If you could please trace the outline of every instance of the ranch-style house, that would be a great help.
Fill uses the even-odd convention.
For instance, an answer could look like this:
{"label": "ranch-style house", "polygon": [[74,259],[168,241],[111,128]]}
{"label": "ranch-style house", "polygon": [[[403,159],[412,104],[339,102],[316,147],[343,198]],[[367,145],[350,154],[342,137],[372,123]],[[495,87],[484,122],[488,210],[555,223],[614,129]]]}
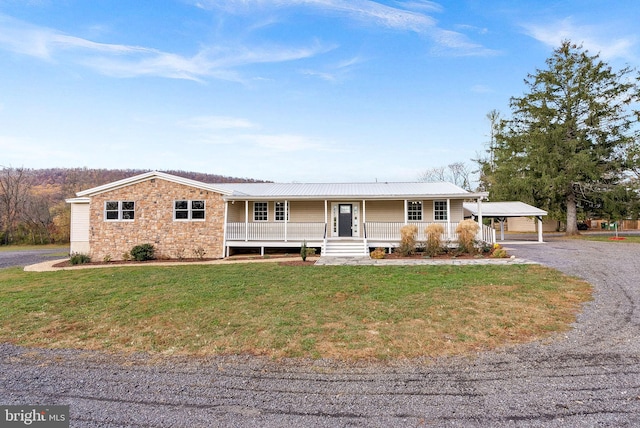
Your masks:
{"label": "ranch-style house", "polygon": [[[93,260],[119,260],[136,245],[149,243],[154,245],[157,257],[173,259],[193,256],[198,251],[211,258],[225,258],[240,249],[255,249],[262,253],[271,248],[299,248],[304,244],[317,248],[322,256],[368,256],[370,249],[379,247],[392,248],[399,244],[401,226],[415,223],[418,227],[418,240],[423,240],[425,227],[431,223],[441,223],[445,230],[444,240],[456,241],[456,225],[464,219],[463,203],[471,201],[476,208],[474,217],[482,225],[482,200],[488,196],[486,192],[469,192],[450,183],[394,183],[390,182],[356,183],[206,183],[153,171],[79,192],[76,198],[66,200],[71,204],[71,253],[86,253]],[[483,225],[477,238],[491,244],[495,241],[495,231]]]}

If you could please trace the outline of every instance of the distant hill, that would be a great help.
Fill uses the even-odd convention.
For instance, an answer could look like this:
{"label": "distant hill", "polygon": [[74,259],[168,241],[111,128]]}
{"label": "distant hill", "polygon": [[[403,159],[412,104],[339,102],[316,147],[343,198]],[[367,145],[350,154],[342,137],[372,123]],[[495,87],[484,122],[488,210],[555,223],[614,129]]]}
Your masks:
{"label": "distant hill", "polygon": [[[151,171],[150,170],[134,169],[100,169],[78,168],[48,168],[46,169],[33,169],[29,170],[33,186],[53,188],[58,188],[62,197],[67,198],[75,196],[76,192],[105,184],[140,174]],[[231,177],[214,174],[176,170],[166,170],[162,172],[190,179],[207,183],[214,183],[233,182],[237,183],[246,182],[265,182],[261,180],[245,178]]]}

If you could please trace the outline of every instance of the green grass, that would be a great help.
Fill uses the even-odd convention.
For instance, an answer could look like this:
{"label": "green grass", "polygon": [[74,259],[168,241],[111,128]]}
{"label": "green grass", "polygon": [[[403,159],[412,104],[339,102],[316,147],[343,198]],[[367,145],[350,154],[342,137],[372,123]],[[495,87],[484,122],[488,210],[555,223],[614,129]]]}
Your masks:
{"label": "green grass", "polygon": [[347,360],[404,358],[458,354],[533,340],[567,329],[584,302],[590,299],[591,288],[588,284],[536,265],[486,266],[411,266],[397,267],[347,266],[285,266],[274,263],[165,267],[122,267],[41,273],[24,272],[18,269],[3,269],[0,278],[0,340],[27,346],[67,347],[125,352],[141,351],[165,354],[209,355],[245,353],[275,357],[327,357]]}
{"label": "green grass", "polygon": [[21,251],[40,250],[44,250],[59,249],[64,258],[64,256],[68,256],[69,244],[67,243],[65,244],[57,244],[35,245],[0,245],[0,252]]}

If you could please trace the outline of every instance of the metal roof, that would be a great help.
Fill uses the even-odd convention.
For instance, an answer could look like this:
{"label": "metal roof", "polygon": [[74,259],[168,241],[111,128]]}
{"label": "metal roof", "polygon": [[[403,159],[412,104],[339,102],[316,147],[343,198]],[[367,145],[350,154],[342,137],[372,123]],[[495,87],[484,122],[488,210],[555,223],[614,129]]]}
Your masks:
{"label": "metal roof", "polygon": [[[546,216],[548,212],[525,203],[517,201],[511,201],[509,202],[483,202],[481,208],[483,217],[515,217],[538,216]],[[478,216],[478,207],[477,203],[464,202],[463,207],[466,215]]]}
{"label": "metal roof", "polygon": [[327,197],[352,198],[377,198],[386,199],[396,197],[406,198],[431,196],[438,197],[469,198],[485,197],[486,193],[472,193],[450,183],[442,182],[433,183],[417,182],[376,182],[372,183],[230,183],[216,184],[218,187],[233,192],[225,198],[227,199],[260,198],[322,198]]}
{"label": "metal roof", "polygon": [[[430,183],[422,182],[407,182],[401,183],[393,182],[355,183],[216,183],[210,184],[184,178],[156,171],[152,171],[82,191],[75,194],[80,198],[90,196],[124,187],[144,181],[158,178],[189,186],[220,193],[228,200],[261,199],[285,199],[362,198],[373,199],[412,198],[445,198],[470,199],[483,198],[487,196],[487,192],[471,193],[451,183],[441,182]],[[79,199],[72,202],[80,202]]]}

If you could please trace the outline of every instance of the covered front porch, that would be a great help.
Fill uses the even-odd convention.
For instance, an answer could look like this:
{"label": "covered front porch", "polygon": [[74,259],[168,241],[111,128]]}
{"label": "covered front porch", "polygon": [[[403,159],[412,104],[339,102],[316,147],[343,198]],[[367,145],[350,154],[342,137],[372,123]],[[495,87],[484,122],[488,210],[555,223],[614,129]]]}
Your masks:
{"label": "covered front porch", "polygon": [[[422,200],[418,202],[409,200],[365,200],[279,201],[247,200],[227,203],[225,218],[225,255],[229,255],[233,248],[258,248],[263,255],[266,248],[299,248],[304,242],[309,247],[320,248],[321,255],[338,254],[345,251],[352,255],[368,255],[370,249],[380,247],[392,249],[400,244],[402,226],[414,223],[418,228],[417,242],[426,241],[425,229],[431,224],[436,223],[444,225],[443,241],[455,245],[458,238],[455,231],[462,218],[462,200],[448,199],[439,200]],[[491,244],[495,243],[495,230],[483,225],[478,234],[478,240]],[[424,221],[435,216],[443,219],[436,221]],[[294,221],[308,218],[316,221]],[[417,217],[423,221],[408,220]]]}

